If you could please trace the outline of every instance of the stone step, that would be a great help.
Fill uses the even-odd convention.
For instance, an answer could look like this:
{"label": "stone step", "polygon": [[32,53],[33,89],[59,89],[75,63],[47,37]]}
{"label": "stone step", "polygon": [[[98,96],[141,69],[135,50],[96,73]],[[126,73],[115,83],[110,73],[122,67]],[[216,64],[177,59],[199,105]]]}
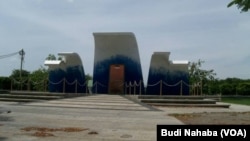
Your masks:
{"label": "stone step", "polygon": [[[90,94],[80,93],[59,93],[41,92],[23,91],[9,91],[9,93],[6,92],[0,93],[0,101],[3,101],[24,102],[28,101],[26,102],[41,100],[50,100],[66,98],[77,97],[82,96],[86,96]],[[11,100],[12,99],[14,100]],[[18,100],[19,99],[21,100]]]}
{"label": "stone step", "polygon": [[7,98],[11,99],[9,98],[20,99],[36,99],[49,100],[56,99],[65,98],[62,96],[51,96],[37,95],[20,95],[14,94],[16,95],[10,94],[0,94],[0,98]]}
{"label": "stone step", "polygon": [[229,108],[230,106],[230,104],[178,104],[162,103],[145,103],[151,106],[156,106],[171,107],[203,107],[218,108]]}
{"label": "stone step", "polygon": [[15,95],[36,95],[51,96],[64,96],[67,94],[63,93],[55,93],[45,92],[41,92],[27,91],[12,91],[8,94]]}
{"label": "stone step", "polygon": [[216,104],[216,101],[215,100],[207,99],[203,100],[189,99],[141,99],[140,102],[147,103],[167,103],[178,104],[176,103],[181,104]]}
{"label": "stone step", "polygon": [[182,96],[168,95],[169,96],[165,95],[161,96],[155,95],[140,95],[139,94],[138,99],[203,99],[203,97],[199,96]]}
{"label": "stone step", "polygon": [[218,101],[222,100],[221,99],[221,96],[219,95],[206,95],[200,96],[186,95],[180,96],[182,95],[161,95],[163,96],[155,95],[140,95],[136,98],[141,99],[212,99]]}
{"label": "stone step", "polygon": [[44,101],[40,99],[23,99],[17,98],[19,99],[13,98],[1,98],[0,96],[0,101],[14,102],[31,102],[40,101]]}
{"label": "stone step", "polygon": [[0,90],[0,94],[6,94],[11,93],[7,90]]}

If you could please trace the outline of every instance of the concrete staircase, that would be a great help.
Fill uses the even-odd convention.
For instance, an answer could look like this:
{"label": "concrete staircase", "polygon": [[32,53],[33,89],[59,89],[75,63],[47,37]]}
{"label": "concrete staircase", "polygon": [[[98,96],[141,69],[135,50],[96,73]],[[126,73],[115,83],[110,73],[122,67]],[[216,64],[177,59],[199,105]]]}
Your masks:
{"label": "concrete staircase", "polygon": [[186,106],[193,107],[212,107],[229,108],[230,106],[230,104],[218,104],[220,103],[217,103],[221,101],[221,97],[219,95],[211,96],[203,95],[205,96],[177,96],[173,95],[165,96],[167,95],[162,96],[148,95],[139,95],[138,97],[137,95],[137,100],[148,105],[155,106],[167,106],[184,107],[188,107]]}
{"label": "concrete staircase", "polygon": [[[221,101],[221,97],[218,95],[212,96],[208,95],[200,96],[184,96],[166,95],[162,96],[154,95],[126,95],[126,97],[132,100],[136,101],[152,106],[165,106],[186,107],[212,107],[229,108],[231,104],[224,104],[218,103]],[[86,96],[91,94],[84,94],[86,93],[81,94],[77,93],[60,93],[40,92],[20,91],[6,91],[0,90],[0,101],[21,102],[27,102],[42,101],[59,99],[66,98],[81,96]]]}
{"label": "concrete staircase", "polygon": [[81,94],[71,93],[73,94],[65,93],[55,93],[43,92],[39,92],[21,91],[2,91],[4,90],[0,91],[0,101],[18,102],[30,102],[39,101],[50,100],[66,98],[70,97],[74,97],[82,95],[87,95],[85,94]]}

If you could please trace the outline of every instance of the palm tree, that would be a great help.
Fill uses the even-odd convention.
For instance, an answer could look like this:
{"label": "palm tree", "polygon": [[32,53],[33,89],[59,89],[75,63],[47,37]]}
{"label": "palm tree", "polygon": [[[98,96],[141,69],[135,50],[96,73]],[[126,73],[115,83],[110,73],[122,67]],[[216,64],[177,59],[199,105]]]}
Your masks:
{"label": "palm tree", "polygon": [[250,8],[250,0],[234,0],[230,2],[227,6],[227,7],[231,7],[233,5],[237,5],[238,9],[241,9],[241,12],[247,12]]}

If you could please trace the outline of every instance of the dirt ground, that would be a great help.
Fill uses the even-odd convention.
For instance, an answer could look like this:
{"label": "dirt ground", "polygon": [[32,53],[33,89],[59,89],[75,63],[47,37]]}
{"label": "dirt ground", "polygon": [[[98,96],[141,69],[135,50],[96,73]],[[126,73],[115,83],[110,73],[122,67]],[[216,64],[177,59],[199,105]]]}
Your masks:
{"label": "dirt ground", "polygon": [[204,113],[199,113],[181,114],[168,114],[175,117],[181,121],[185,124],[192,125],[203,125],[207,124],[222,125],[236,125],[234,124],[240,125],[238,124],[245,125],[250,125],[250,112],[211,112],[202,112]]}

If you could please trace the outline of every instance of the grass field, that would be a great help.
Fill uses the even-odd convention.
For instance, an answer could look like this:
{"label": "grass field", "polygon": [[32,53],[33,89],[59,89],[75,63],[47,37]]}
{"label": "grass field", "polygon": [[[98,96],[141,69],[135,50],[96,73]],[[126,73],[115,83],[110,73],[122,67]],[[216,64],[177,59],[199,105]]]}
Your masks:
{"label": "grass field", "polygon": [[229,97],[231,98],[227,97],[222,98],[224,97],[222,97],[221,101],[223,102],[230,103],[239,104],[246,105],[250,105],[250,97]]}

